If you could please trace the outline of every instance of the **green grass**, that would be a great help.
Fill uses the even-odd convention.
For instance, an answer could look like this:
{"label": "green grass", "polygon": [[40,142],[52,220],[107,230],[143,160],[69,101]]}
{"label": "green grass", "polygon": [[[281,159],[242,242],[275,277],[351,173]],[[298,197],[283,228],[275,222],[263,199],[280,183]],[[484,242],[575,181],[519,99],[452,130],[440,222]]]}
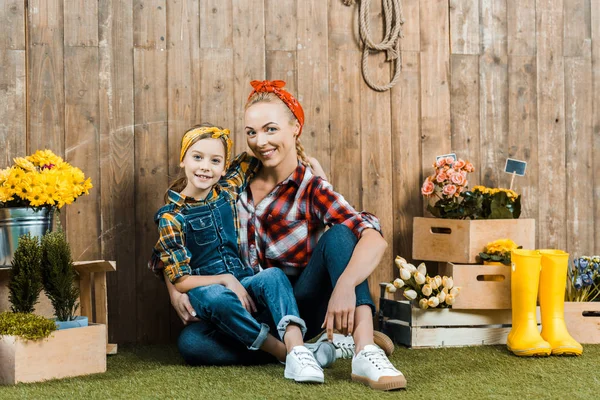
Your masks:
{"label": "green grass", "polygon": [[294,399],[382,399],[391,398],[414,399],[440,398],[457,399],[591,399],[600,397],[600,345],[585,345],[582,357],[518,358],[508,353],[504,346],[491,346],[466,348],[413,350],[398,346],[390,360],[407,376],[408,387],[406,391],[379,393],[350,380],[350,360],[341,360],[325,371],[326,383],[322,385],[297,384],[283,378],[283,364],[246,367],[189,367],[184,365],[174,346],[153,346],[119,347],[119,354],[108,358],[108,371],[104,374],[32,384],[21,384],[10,387],[0,387],[0,399],[115,399],[119,398],[134,399]]}

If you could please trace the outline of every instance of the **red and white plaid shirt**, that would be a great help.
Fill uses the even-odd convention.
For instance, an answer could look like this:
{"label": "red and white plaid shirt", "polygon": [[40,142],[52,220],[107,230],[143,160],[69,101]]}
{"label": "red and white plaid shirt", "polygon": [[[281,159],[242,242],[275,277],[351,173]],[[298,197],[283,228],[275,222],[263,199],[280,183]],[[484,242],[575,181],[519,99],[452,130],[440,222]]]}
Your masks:
{"label": "red and white plaid shirt", "polygon": [[379,220],[370,213],[356,211],[340,194],[334,191],[331,184],[319,177],[313,175],[312,171],[299,163],[295,171],[285,180],[276,186],[258,205],[254,204],[249,187],[241,193],[237,203],[238,215],[240,222],[240,254],[243,261],[257,271],[271,267],[288,268],[305,268],[318,241],[327,226],[342,224],[348,226],[359,239],[364,229],[371,228],[381,232]]}

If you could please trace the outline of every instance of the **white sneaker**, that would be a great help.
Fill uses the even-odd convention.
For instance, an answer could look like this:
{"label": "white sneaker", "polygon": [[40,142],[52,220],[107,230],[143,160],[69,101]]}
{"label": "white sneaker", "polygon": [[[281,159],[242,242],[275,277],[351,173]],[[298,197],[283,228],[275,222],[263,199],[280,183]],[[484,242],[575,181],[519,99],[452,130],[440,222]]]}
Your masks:
{"label": "white sneaker", "polygon": [[307,382],[324,383],[324,376],[322,368],[318,364],[312,352],[304,346],[295,346],[290,353],[286,356],[286,360],[284,373],[284,377],[288,379],[292,379],[298,382]]}
{"label": "white sneaker", "polygon": [[322,341],[315,343],[306,343],[304,346],[312,352],[319,365],[323,368],[326,368],[333,364],[337,358],[336,348],[333,344],[326,341]]}
{"label": "white sneaker", "polygon": [[364,349],[354,356],[352,362],[352,380],[362,383],[369,386],[373,389],[382,390],[390,390],[406,388],[406,380],[402,373],[393,366],[388,359],[383,350],[373,345],[367,345]]}
{"label": "white sneaker", "polygon": [[[352,336],[348,336],[338,333],[333,333],[333,342],[332,342],[336,349],[336,359],[349,359],[354,356],[355,344]],[[384,350],[385,354],[389,356],[394,352],[394,345],[391,339],[383,333],[378,331],[373,331],[373,341],[376,346]],[[328,341],[326,332],[321,335],[316,343]]]}
{"label": "white sneaker", "polygon": [[[349,359],[354,356],[355,344],[352,336],[347,336],[337,333],[333,333],[333,341],[332,343],[335,349],[335,353],[336,359]],[[328,342],[327,333],[323,333],[316,343]]]}

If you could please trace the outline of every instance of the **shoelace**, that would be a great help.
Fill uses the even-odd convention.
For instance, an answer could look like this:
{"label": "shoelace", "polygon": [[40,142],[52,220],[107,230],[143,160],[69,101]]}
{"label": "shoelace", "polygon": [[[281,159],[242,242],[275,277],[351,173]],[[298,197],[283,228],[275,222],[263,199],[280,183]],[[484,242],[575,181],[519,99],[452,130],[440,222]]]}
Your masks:
{"label": "shoelace", "polygon": [[380,349],[373,351],[364,351],[363,356],[369,360],[374,366],[380,370],[383,369],[390,369],[394,371],[397,371],[395,367],[391,363],[386,356],[384,351]]}
{"label": "shoelace", "polygon": [[337,343],[333,343],[335,347],[341,351],[341,358],[345,359],[348,358],[352,358],[354,354],[355,347],[354,343],[343,342],[339,342]]}
{"label": "shoelace", "polygon": [[322,369],[310,351],[309,352],[293,350],[294,355],[296,356],[302,366],[312,366],[322,371]]}

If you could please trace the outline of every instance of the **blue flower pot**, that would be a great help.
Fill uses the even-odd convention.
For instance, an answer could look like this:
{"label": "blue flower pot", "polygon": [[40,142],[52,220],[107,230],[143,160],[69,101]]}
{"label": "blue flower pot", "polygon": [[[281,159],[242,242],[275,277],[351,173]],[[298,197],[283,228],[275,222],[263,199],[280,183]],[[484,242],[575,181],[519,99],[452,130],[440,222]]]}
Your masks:
{"label": "blue flower pot", "polygon": [[88,317],[84,316],[77,316],[74,320],[68,321],[59,321],[55,319],[55,323],[57,327],[57,330],[60,330],[80,327],[84,327],[88,326]]}

